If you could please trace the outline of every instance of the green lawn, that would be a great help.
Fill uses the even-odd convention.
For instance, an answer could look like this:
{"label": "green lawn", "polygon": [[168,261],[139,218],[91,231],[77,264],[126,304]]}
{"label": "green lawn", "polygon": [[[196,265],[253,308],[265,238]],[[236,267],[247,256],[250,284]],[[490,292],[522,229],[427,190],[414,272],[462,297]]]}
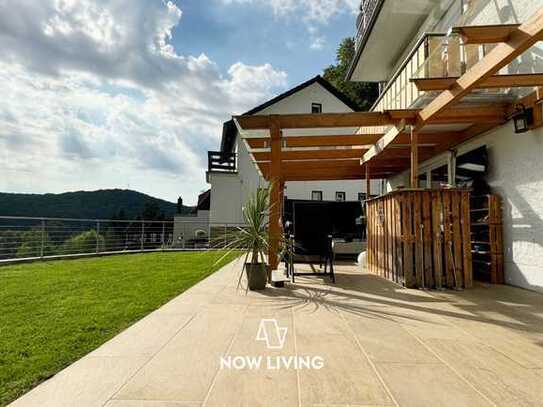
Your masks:
{"label": "green lawn", "polygon": [[219,255],[215,253],[154,253],[145,254],[37,263],[0,267],[0,405],[5,405],[108,340],[135,322],[215,271],[235,257],[232,255],[215,265]]}

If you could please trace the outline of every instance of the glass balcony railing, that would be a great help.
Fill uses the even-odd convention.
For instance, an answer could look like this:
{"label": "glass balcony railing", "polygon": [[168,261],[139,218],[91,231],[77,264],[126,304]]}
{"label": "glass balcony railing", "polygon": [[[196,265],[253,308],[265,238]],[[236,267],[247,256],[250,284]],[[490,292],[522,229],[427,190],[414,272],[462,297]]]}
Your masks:
{"label": "glass balcony railing", "polygon": [[[461,36],[453,33],[449,35],[441,34],[425,34],[416,44],[411,52],[387,84],[374,106],[372,110],[379,111],[402,109],[414,109],[423,108],[444,89],[428,90],[423,90],[424,86],[417,87],[416,79],[443,79],[448,78],[455,79],[463,75],[480,61],[494,48],[497,44],[464,44]],[[534,90],[530,87],[476,89],[463,99],[465,103],[476,103],[497,102],[510,103],[528,94]],[[500,70],[496,75],[515,74],[527,74],[541,72],[541,49],[536,46],[529,50],[522,56]]]}
{"label": "glass balcony railing", "polygon": [[[433,33],[431,34],[426,34],[417,42],[408,56],[384,89],[373,108],[374,111],[379,111],[401,109],[408,109],[422,96],[423,92],[418,91],[416,85],[409,80],[420,74],[421,70],[426,67],[428,76],[440,73],[447,68],[442,61],[437,61],[436,50],[441,49],[445,34]],[[436,60],[429,64],[428,61],[432,55]]]}

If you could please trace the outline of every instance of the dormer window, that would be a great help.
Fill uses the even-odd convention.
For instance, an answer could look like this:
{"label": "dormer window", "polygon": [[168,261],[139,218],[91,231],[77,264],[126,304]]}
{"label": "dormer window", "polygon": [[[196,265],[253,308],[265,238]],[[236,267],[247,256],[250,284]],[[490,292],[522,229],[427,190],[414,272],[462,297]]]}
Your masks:
{"label": "dormer window", "polygon": [[320,103],[312,103],[311,110],[313,115],[314,114],[318,114],[322,113],[322,104]]}

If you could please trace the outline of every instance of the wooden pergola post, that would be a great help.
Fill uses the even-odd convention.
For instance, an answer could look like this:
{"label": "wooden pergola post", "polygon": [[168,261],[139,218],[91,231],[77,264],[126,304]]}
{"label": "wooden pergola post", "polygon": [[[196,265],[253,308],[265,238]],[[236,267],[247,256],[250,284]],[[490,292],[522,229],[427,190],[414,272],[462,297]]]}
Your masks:
{"label": "wooden pergola post", "polygon": [[411,188],[418,188],[418,133],[413,125],[411,128],[411,171],[410,169],[411,180],[410,184]]}
{"label": "wooden pergola post", "polygon": [[277,269],[279,262],[278,255],[279,245],[279,241],[281,233],[281,226],[280,221],[282,204],[281,199],[283,195],[282,190],[284,186],[281,175],[281,141],[282,135],[278,117],[272,116],[270,126],[271,148],[271,175],[270,180],[271,186],[269,207],[269,263],[271,271]]}

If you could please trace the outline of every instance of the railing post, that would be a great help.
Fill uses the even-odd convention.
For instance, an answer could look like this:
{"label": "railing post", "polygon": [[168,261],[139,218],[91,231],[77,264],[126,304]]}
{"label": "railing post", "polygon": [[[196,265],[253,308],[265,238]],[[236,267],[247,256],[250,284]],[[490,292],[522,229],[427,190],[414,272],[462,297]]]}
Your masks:
{"label": "railing post", "polygon": [[96,253],[97,255],[100,251],[99,245],[100,227],[100,222],[98,219],[96,222]]}
{"label": "railing post", "polygon": [[46,223],[45,219],[42,219],[41,222],[41,241],[40,258],[43,258],[44,256],[45,237],[45,229]]}
{"label": "railing post", "polygon": [[224,226],[223,243],[223,248],[224,250],[227,246],[227,230],[228,224],[225,224]]}
{"label": "railing post", "polygon": [[161,237],[162,243],[161,247],[163,252],[165,248],[165,221],[163,221],[162,226],[162,239]]}
{"label": "railing post", "polygon": [[144,237],[145,229],[144,222],[142,219],[141,228],[141,251],[144,251]]}

